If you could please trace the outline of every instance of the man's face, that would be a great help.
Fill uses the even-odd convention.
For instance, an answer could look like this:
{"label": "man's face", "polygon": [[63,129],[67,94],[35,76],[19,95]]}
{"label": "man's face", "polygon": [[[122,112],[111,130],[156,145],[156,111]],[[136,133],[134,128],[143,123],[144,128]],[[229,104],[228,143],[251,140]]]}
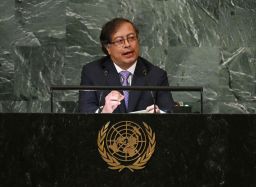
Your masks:
{"label": "man's face", "polygon": [[135,31],[133,27],[130,23],[126,22],[123,22],[118,28],[116,32],[112,35],[112,39],[110,44],[108,44],[106,48],[112,60],[119,66],[123,69],[127,69],[134,64],[137,59],[139,55],[139,44],[137,36]]}

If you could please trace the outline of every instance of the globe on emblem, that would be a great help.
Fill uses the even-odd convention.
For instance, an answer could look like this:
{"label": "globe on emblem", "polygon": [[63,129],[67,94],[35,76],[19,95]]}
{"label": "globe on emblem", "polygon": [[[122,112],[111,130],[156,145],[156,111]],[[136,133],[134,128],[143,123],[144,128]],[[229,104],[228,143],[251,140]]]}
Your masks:
{"label": "globe on emblem", "polygon": [[106,136],[105,143],[108,153],[112,155],[113,157],[119,161],[127,163],[131,162],[137,159],[142,156],[145,152],[148,146],[147,136],[145,131],[140,125],[130,121],[121,121],[111,126]]}

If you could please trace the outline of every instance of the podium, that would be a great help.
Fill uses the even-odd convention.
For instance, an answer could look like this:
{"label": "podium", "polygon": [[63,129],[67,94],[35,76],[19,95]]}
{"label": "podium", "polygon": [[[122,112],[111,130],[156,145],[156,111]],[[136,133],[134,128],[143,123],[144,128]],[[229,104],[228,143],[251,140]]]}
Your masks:
{"label": "podium", "polygon": [[[56,187],[113,186],[171,186],[182,187],[187,186],[191,187],[206,186],[244,186],[251,187],[256,186],[256,115],[250,114],[246,115],[208,114],[90,114],[86,115],[80,114],[25,114],[17,113],[7,114],[1,113],[0,118],[0,187],[21,186],[36,186],[45,187],[52,186]],[[100,131],[107,123],[111,125],[125,121],[129,121],[139,124],[147,124],[155,135],[155,150],[143,169],[133,170],[125,168],[120,171],[109,168],[108,163],[102,159],[97,141]]]}

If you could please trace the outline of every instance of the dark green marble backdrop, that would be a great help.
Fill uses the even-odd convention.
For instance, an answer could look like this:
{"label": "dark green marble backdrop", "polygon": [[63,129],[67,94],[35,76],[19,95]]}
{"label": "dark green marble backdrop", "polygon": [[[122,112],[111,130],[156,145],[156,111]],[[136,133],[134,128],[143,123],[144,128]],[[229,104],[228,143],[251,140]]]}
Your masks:
{"label": "dark green marble backdrop", "polygon": [[[114,17],[121,16],[133,20],[140,30],[141,55],[157,65],[167,70],[170,84],[174,86],[204,86],[204,113],[256,113],[256,4],[256,0],[122,0],[2,0],[0,6],[0,112],[50,112],[49,85],[79,85],[81,68],[85,64],[103,55],[100,49],[98,36],[102,25]],[[75,106],[78,94],[74,91],[56,94],[55,106],[59,112],[71,112]],[[175,100],[187,102],[193,106],[193,111],[197,108],[199,100],[199,93],[179,93],[173,93]]]}

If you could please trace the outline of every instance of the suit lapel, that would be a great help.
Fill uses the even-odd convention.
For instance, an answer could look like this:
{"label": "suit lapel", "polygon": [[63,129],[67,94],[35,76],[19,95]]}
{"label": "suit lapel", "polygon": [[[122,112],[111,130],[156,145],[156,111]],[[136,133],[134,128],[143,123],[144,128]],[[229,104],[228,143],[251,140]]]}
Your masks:
{"label": "suit lapel", "polygon": [[[132,82],[132,86],[144,86],[146,85],[145,78],[145,74],[144,76],[143,72],[146,68],[144,64],[142,63],[140,58],[139,58],[136,66]],[[142,93],[142,91],[130,91],[129,96],[129,101],[128,112],[134,111]]]}
{"label": "suit lapel", "polygon": [[[108,87],[109,86],[122,86],[120,82],[120,78],[118,73],[112,61],[110,60],[112,59],[109,59],[104,62],[104,67],[107,71],[108,73],[106,81]],[[120,113],[124,113],[126,112],[126,108],[125,106],[124,99],[121,104],[116,110],[116,112]]]}
{"label": "suit lapel", "polygon": [[108,86],[121,86],[119,75],[116,70],[116,69],[113,64],[113,63],[109,58],[108,60],[104,62],[104,69],[106,69],[108,73],[107,76],[106,83],[107,81]]}

